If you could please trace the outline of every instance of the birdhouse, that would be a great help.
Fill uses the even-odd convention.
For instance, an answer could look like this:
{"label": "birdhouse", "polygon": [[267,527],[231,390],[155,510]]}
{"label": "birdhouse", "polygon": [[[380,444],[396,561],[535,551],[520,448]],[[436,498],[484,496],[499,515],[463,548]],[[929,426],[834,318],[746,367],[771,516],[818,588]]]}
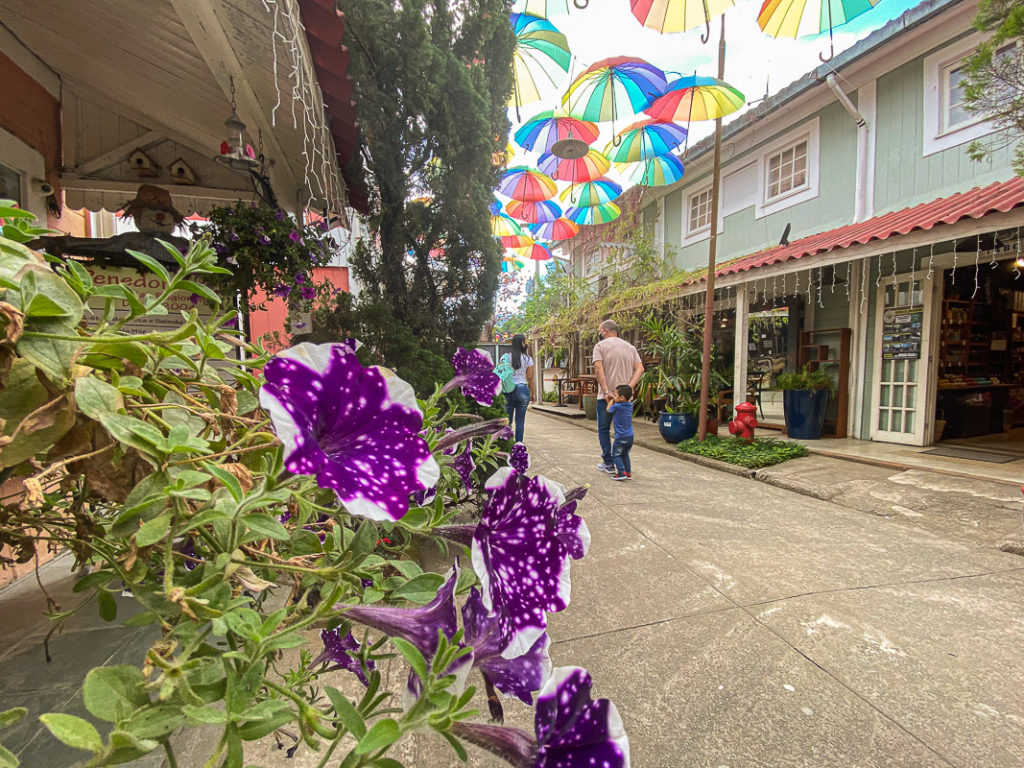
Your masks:
{"label": "birdhouse", "polygon": [[171,178],[175,183],[185,185],[194,185],[196,181],[195,173],[187,163],[182,158],[178,158],[168,166]]}
{"label": "birdhouse", "polygon": [[128,156],[128,163],[131,169],[140,177],[152,178],[158,176],[158,170],[151,158],[140,149],[136,149]]}

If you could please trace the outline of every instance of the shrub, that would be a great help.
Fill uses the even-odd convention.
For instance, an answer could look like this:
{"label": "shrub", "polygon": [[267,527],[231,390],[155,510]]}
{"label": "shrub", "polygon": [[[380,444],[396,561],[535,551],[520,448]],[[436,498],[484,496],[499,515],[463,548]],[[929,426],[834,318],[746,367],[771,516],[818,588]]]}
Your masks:
{"label": "shrub", "polygon": [[703,443],[694,437],[679,443],[678,448],[681,452],[699,455],[752,469],[767,467],[791,459],[808,455],[808,449],[801,444],[773,439],[764,439],[756,438],[751,442],[735,437],[727,437],[707,436]]}

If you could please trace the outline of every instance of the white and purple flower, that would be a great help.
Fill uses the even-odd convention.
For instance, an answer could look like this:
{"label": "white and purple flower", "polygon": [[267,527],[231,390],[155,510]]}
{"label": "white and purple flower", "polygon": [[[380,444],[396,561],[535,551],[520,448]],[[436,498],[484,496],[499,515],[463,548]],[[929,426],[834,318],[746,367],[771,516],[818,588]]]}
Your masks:
{"label": "white and purple flower", "polygon": [[436,485],[441,472],[420,432],[423,421],[411,386],[388,370],[376,367],[364,368],[354,353],[345,345],[303,343],[283,351],[268,362],[264,372],[266,381],[259,393],[260,405],[267,411],[284,446],[285,467],[292,473],[316,475],[319,486],[333,489],[351,514],[378,520],[398,520],[408,511],[410,494]]}
{"label": "white and purple flower", "polygon": [[485,406],[489,406],[500,392],[501,384],[500,378],[494,372],[494,362],[486,353],[478,349],[466,350],[460,346],[451,360],[457,374],[441,390],[442,395],[460,386],[464,395]]}
{"label": "white and purple flower", "polygon": [[530,458],[527,450],[524,444],[520,443],[516,443],[511,448],[508,462],[511,467],[521,474],[525,474],[530,465]]}
{"label": "white and purple flower", "polygon": [[630,768],[628,739],[616,706],[608,699],[591,700],[592,681],[588,671],[578,667],[555,668],[551,677],[538,695],[535,716],[535,736],[519,729],[466,722],[456,722],[451,727],[451,733],[502,758],[516,768]]}

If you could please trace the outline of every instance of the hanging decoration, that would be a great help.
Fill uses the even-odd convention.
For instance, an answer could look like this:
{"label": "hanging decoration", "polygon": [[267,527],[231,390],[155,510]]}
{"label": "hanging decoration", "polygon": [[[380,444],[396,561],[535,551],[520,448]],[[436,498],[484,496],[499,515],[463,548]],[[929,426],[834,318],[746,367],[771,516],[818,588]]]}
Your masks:
{"label": "hanging decoration", "polygon": [[958,251],[957,253],[958,240],[955,238],[953,242],[953,262],[951,276],[951,285],[955,285],[956,270],[958,263]]}
{"label": "hanging decoration", "polygon": [[703,43],[707,43],[710,36],[709,25],[711,19],[720,15],[733,5],[733,0],[630,0],[632,14],[643,26],[654,30],[662,34],[682,32],[705,25],[705,31],[701,38]]}
{"label": "hanging decoration", "polygon": [[686,128],[674,122],[650,118],[634,123],[621,130],[605,149],[605,154],[614,162],[618,163],[643,161],[657,156],[666,154],[683,144],[689,134]]}
{"label": "hanging decoration", "polygon": [[655,100],[643,111],[649,116],[663,121],[686,122],[712,120],[724,117],[740,109],[745,104],[745,97],[741,92],[724,81],[714,78],[693,75],[681,77],[667,84],[662,95]]}
{"label": "hanging decoration", "polygon": [[572,117],[559,110],[547,110],[534,115],[515,131],[514,138],[516,143],[528,150],[565,157],[580,157],[586,154],[590,146],[599,137],[599,128],[596,123]]}
{"label": "hanging decoration", "polygon": [[550,199],[557,192],[557,187],[553,179],[541,171],[524,166],[516,166],[505,171],[500,178],[497,191],[507,197],[524,202],[536,202]]}
{"label": "hanging decoration", "polygon": [[830,61],[834,55],[833,30],[874,7],[881,0],[765,0],[757,17],[757,23],[763,31],[773,37],[802,37],[820,34],[828,30],[830,51],[828,58],[819,53],[819,58],[824,62]]}
{"label": "hanging decoration", "polygon": [[972,300],[974,299],[979,290],[980,286],[979,280],[980,266],[980,261],[981,239],[980,234],[977,239],[975,262],[974,289],[971,296]]}
{"label": "hanging decoration", "polygon": [[551,222],[528,225],[535,239],[540,239],[553,241],[557,241],[569,239],[577,235],[580,230],[580,226],[567,218],[563,217]]}
{"label": "hanging decoration", "polygon": [[562,158],[555,155],[543,155],[538,161],[537,166],[540,171],[547,174],[554,180],[576,184],[595,180],[601,178],[610,169],[611,163],[603,153],[591,148],[584,156],[576,158]]}
{"label": "hanging decoration", "polygon": [[664,186],[675,183],[683,177],[685,169],[681,160],[677,156],[666,154],[636,163],[622,163],[616,164],[616,169],[625,179],[634,184],[645,186]]}
{"label": "hanging decoration", "polygon": [[567,39],[548,19],[519,13],[511,13],[510,21],[515,37],[515,45],[513,51],[513,92],[508,105],[515,107],[518,121],[519,107],[542,99],[541,87],[537,81],[548,83],[543,88],[557,88],[569,70],[571,56]]}
{"label": "hanging decoration", "polygon": [[558,197],[563,201],[568,201],[573,205],[582,207],[602,204],[611,202],[619,197],[622,192],[622,187],[611,179],[601,178],[593,181],[585,182],[577,186],[571,186],[562,191]]}
{"label": "hanging decoration", "polygon": [[562,215],[562,209],[558,204],[550,200],[531,202],[524,202],[516,200],[512,200],[504,206],[508,214],[516,220],[528,223],[547,223],[557,221]]}
{"label": "hanging decoration", "polygon": [[[513,11],[543,18],[548,18],[552,16],[569,14],[569,0],[515,0],[512,7]],[[584,9],[588,6],[589,0],[572,0],[575,8]]]}
{"label": "hanging decoration", "polygon": [[931,281],[934,269],[934,242],[930,246],[928,268],[927,279]]}
{"label": "hanging decoration", "polygon": [[598,205],[583,207],[571,207],[565,213],[565,217],[579,225],[589,225],[606,223],[619,217],[621,213],[619,206],[614,203],[606,203]]}
{"label": "hanging decoration", "polygon": [[604,59],[592,65],[581,73],[571,84],[562,99],[562,106],[572,116],[595,122],[611,122],[613,133],[615,121],[643,110],[665,92],[667,82],[663,71],[640,58],[620,56]]}
{"label": "hanging decoration", "polygon": [[491,231],[492,235],[505,247],[515,247],[529,244],[533,240],[523,230],[519,223],[505,214],[495,214],[490,217]]}
{"label": "hanging decoration", "polygon": [[549,250],[544,246],[538,243],[534,242],[526,246],[513,249],[516,253],[525,258],[537,261],[543,261],[550,260],[552,256]]}

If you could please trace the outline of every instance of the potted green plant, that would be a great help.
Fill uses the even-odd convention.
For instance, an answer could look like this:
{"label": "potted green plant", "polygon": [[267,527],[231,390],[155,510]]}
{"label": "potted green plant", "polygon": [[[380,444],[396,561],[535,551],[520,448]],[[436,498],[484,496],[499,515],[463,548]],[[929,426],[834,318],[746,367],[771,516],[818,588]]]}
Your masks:
{"label": "potted green plant", "polygon": [[832,382],[826,371],[818,369],[811,370],[807,365],[801,371],[779,374],[777,387],[783,391],[783,403],[787,435],[800,439],[820,439],[832,387]]}
{"label": "potted green plant", "polygon": [[699,394],[701,375],[701,349],[700,342],[691,327],[679,325],[671,319],[651,315],[640,323],[645,341],[644,352],[654,363],[645,369],[638,383],[636,397],[655,406],[661,405],[658,415],[659,432],[668,443],[677,443],[696,434],[700,401]]}

